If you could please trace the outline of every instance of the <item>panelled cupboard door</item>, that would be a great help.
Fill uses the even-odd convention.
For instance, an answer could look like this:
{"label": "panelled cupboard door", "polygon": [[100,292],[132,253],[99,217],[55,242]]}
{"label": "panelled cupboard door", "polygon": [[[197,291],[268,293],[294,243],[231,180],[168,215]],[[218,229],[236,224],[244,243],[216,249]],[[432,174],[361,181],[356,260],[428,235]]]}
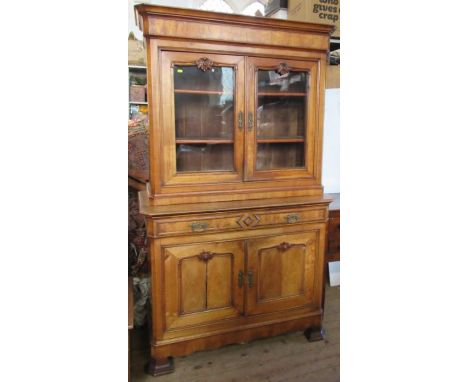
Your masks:
{"label": "panelled cupboard door", "polygon": [[317,144],[320,139],[318,98],[319,94],[319,69],[320,61],[301,61],[265,58],[253,58],[249,57],[247,63],[247,111],[246,149],[247,148],[246,179],[282,179],[303,177],[310,178],[317,178],[315,162],[319,155]]}
{"label": "panelled cupboard door", "polygon": [[206,323],[238,316],[243,313],[243,296],[242,273],[244,269],[244,244],[243,240],[163,247],[164,268],[165,324],[166,330]]}
{"label": "panelled cupboard door", "polygon": [[161,108],[155,111],[160,117],[159,122],[162,129],[162,169],[164,185],[173,185],[243,181],[244,131],[244,57],[238,56],[162,51],[161,78]]}
{"label": "panelled cupboard door", "polygon": [[321,294],[321,284],[323,280],[323,262],[319,261],[320,237],[323,230],[318,229],[314,231],[297,234],[289,234],[248,240],[248,272],[247,315],[279,311],[311,304],[314,308],[320,309]]}

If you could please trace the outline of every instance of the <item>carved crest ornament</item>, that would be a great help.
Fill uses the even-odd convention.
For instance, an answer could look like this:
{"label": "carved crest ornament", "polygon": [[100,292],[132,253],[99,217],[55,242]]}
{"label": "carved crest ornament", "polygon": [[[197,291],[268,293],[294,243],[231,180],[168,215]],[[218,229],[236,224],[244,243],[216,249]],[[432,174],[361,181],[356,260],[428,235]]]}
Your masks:
{"label": "carved crest ornament", "polygon": [[276,71],[278,74],[283,75],[288,74],[290,71],[290,69],[287,63],[283,62],[278,65]]}
{"label": "carved crest ornament", "polygon": [[206,57],[201,57],[203,58],[199,58],[196,62],[197,68],[205,72],[212,69],[212,67],[214,64],[214,62],[208,58]]}

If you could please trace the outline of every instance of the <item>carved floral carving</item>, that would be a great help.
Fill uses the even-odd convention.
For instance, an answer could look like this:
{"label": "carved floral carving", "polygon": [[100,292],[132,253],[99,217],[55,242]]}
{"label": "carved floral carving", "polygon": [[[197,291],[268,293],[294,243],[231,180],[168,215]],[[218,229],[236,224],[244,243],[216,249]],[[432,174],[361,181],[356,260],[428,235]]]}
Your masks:
{"label": "carved floral carving", "polygon": [[277,68],[276,71],[278,74],[283,75],[288,74],[290,71],[290,69],[287,63],[283,62],[284,63],[280,63]]}
{"label": "carved floral carving", "polygon": [[292,246],[291,244],[286,242],[283,242],[277,246],[278,250],[283,251],[289,250],[288,249]]}
{"label": "carved floral carving", "polygon": [[205,72],[212,69],[212,67],[214,63],[213,61],[206,57],[201,57],[203,58],[199,58],[196,62],[198,69],[199,69]]}
{"label": "carved floral carving", "polygon": [[198,256],[198,257],[201,261],[205,261],[206,262],[213,258],[214,253],[207,251],[202,251]]}

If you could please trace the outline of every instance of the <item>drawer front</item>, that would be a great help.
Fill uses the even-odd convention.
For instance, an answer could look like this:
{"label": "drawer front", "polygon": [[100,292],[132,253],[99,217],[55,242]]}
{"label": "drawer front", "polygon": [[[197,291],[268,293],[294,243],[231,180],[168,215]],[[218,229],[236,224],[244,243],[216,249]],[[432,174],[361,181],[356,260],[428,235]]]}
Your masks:
{"label": "drawer front", "polygon": [[177,235],[191,233],[206,233],[230,230],[239,228],[238,221],[241,215],[234,215],[230,216],[226,216],[192,219],[188,219],[172,221],[163,221],[157,223],[157,232],[159,236]]}
{"label": "drawer front", "polygon": [[326,219],[326,215],[327,211],[326,208],[313,208],[309,209],[300,209],[282,210],[275,212],[266,212],[255,214],[258,218],[258,226],[261,227],[273,225],[280,225],[285,224],[289,225],[294,224],[298,224],[319,221]]}
{"label": "drawer front", "polygon": [[274,210],[251,210],[231,214],[207,215],[200,215],[195,217],[173,218],[166,220],[158,220],[153,222],[155,235],[159,237],[204,233],[225,232],[235,230],[247,230],[282,225],[291,225],[322,221],[326,220],[327,212],[326,207],[317,207],[313,208],[280,209]]}

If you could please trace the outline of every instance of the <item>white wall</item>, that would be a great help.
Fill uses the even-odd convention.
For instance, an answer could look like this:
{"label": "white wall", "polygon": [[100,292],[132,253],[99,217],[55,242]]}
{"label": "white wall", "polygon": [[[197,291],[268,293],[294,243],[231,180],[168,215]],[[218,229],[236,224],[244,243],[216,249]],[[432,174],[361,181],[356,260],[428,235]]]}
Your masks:
{"label": "white wall", "polygon": [[324,186],[324,192],[329,193],[336,193],[340,192],[340,89],[327,89],[325,96],[325,110],[324,133],[323,156],[322,179],[322,183]]}
{"label": "white wall", "polygon": [[136,38],[142,41],[143,37],[142,32],[137,28],[134,12],[134,5],[142,2],[150,4],[160,5],[184,8],[198,8],[203,1],[201,0],[147,0],[143,1],[139,0],[128,0],[128,17],[129,15],[128,24],[128,29],[129,33],[133,32]]}

